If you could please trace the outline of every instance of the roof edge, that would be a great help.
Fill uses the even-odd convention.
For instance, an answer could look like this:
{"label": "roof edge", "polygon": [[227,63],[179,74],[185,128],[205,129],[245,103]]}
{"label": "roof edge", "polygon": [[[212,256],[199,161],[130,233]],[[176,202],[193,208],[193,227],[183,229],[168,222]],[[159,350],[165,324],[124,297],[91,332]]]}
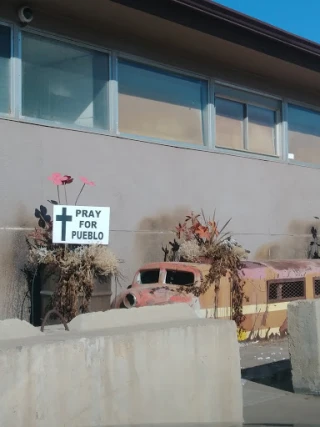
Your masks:
{"label": "roof edge", "polygon": [[316,72],[320,73],[320,44],[285,31],[281,29],[210,0],[109,0],[111,1],[178,24],[192,29],[262,53]]}
{"label": "roof edge", "polygon": [[282,42],[288,45],[311,52],[320,56],[320,44],[294,34],[255,18],[232,9],[210,0],[171,0],[171,1],[215,17],[251,31]]}

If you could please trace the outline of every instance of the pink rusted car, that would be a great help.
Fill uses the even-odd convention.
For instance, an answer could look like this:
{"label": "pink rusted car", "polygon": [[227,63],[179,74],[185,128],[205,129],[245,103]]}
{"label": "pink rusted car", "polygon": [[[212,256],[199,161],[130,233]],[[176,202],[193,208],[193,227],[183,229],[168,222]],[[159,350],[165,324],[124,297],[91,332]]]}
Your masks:
{"label": "pink rusted car", "polygon": [[[320,298],[320,260],[311,260],[284,260],[257,262],[245,261],[240,273],[243,281],[244,298],[242,304],[242,311],[244,318],[241,327],[242,339],[267,339],[276,336],[281,336],[287,333],[287,305],[291,300]],[[210,268],[210,264],[202,264],[160,262],[145,265],[136,273],[133,282],[128,288],[115,298],[112,304],[112,308],[126,308],[178,303],[186,303],[193,307],[200,317],[209,317],[229,319],[233,317],[232,285],[227,276],[221,277],[219,287],[211,283],[206,292],[198,297],[187,290],[189,286],[200,284],[202,279],[206,277]]]}
{"label": "pink rusted car", "polygon": [[[116,298],[112,303],[112,308],[127,308],[176,303],[186,303],[196,309],[200,307],[199,300],[203,297],[197,298],[191,293],[187,293],[187,288],[195,284],[200,284],[203,276],[202,267],[198,264],[179,263],[162,262],[148,264],[142,267],[135,275],[132,284]],[[185,287],[186,291],[181,290]]]}

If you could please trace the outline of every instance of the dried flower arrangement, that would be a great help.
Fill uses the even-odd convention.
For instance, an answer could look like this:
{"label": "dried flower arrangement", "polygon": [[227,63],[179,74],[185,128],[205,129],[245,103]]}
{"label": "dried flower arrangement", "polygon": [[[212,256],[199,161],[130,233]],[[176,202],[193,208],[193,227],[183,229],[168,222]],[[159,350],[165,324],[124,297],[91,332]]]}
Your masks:
{"label": "dried flower arrangement", "polygon": [[[38,274],[40,269],[45,267],[50,272],[55,272],[57,281],[50,305],[48,309],[55,308],[68,322],[77,315],[88,311],[94,287],[95,280],[109,279],[113,276],[116,280],[120,277],[119,266],[119,261],[109,248],[103,245],[68,245],[52,243],[52,220],[45,206],[41,205],[39,209],[35,209],[35,216],[38,220],[38,224],[33,233],[27,236],[28,258],[23,270],[28,283],[28,296],[32,297],[32,289],[35,278]],[[58,201],[48,200],[50,204],[60,204],[60,187],[63,187],[65,203],[68,204],[67,191],[66,186],[72,183],[74,179],[68,175],[63,176],[59,173],[54,173],[49,178],[57,187]],[[86,177],[81,177],[82,185],[75,202],[75,206],[85,186],[95,186],[94,182],[90,181]]]}
{"label": "dried flower arrangement", "polygon": [[200,285],[198,284],[186,289],[181,287],[181,291],[190,292],[197,296],[206,292],[211,284],[215,283],[215,295],[216,301],[215,306],[217,306],[217,301],[221,277],[227,276],[231,285],[232,299],[232,316],[239,328],[245,319],[242,307],[244,298],[243,283],[240,277],[242,266],[242,261],[247,259],[249,251],[245,249],[232,237],[230,233],[225,230],[231,220],[227,221],[219,230],[218,224],[215,220],[215,213],[212,219],[207,219],[202,211],[202,215],[192,213],[186,217],[183,223],[179,223],[175,230],[175,238],[173,242],[169,242],[170,248],[166,247],[162,249],[164,253],[164,261],[188,262],[199,263],[210,263],[210,268],[208,274]]}

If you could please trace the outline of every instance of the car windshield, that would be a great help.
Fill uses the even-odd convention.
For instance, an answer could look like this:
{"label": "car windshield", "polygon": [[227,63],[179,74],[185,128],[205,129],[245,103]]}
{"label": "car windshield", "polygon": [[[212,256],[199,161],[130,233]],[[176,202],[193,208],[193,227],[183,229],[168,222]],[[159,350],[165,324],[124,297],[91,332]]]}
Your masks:
{"label": "car windshield", "polygon": [[160,271],[160,269],[154,269],[150,270],[146,270],[140,271],[140,283],[143,284],[147,284],[158,283],[159,279]]}

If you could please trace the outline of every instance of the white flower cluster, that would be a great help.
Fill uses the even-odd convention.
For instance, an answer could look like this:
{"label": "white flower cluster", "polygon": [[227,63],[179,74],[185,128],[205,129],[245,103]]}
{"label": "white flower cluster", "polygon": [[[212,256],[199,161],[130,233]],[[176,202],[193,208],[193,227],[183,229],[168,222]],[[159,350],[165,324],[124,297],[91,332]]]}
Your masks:
{"label": "white flower cluster", "polygon": [[39,263],[44,261],[46,258],[52,254],[52,251],[49,250],[45,247],[34,247],[36,248],[32,248],[29,255],[30,255],[30,259],[35,261]]}
{"label": "white flower cluster", "polygon": [[235,247],[242,247],[242,245],[238,243],[239,242],[235,239],[231,237],[230,237],[226,239],[221,242],[232,249]]}
{"label": "white flower cluster", "polygon": [[187,241],[183,241],[180,246],[177,256],[178,260],[182,256],[185,260],[192,261],[202,255],[201,249],[197,241],[193,240],[189,240]]}
{"label": "white flower cluster", "polygon": [[230,250],[234,251],[241,259],[246,260],[250,251],[245,249],[237,240],[231,237],[225,239],[222,243],[227,246]]}

